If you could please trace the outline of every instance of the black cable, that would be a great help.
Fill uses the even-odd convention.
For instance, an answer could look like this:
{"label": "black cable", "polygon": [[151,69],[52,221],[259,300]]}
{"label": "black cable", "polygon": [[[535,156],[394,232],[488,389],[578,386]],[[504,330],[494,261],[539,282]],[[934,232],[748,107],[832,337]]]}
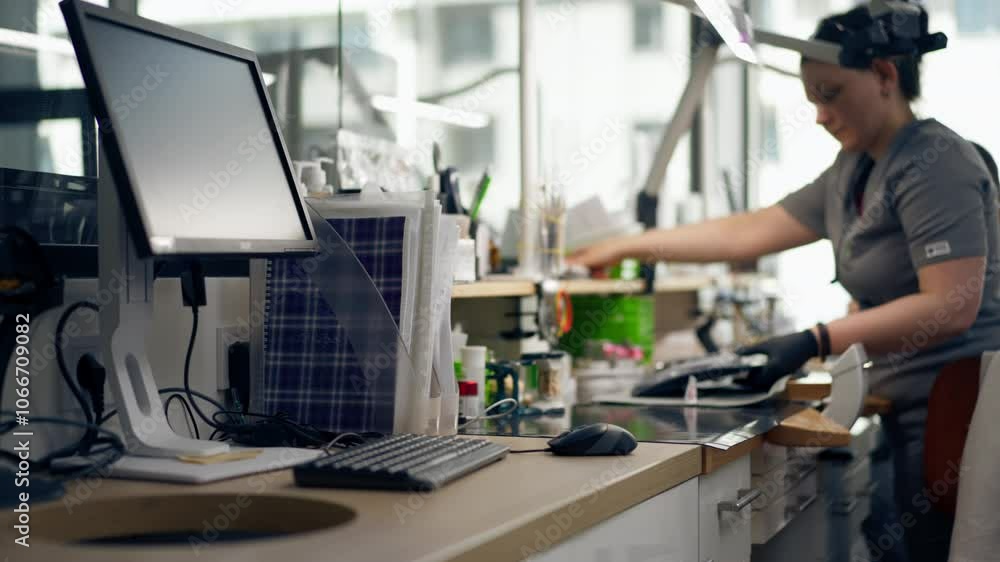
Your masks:
{"label": "black cable", "polygon": [[99,312],[97,305],[87,301],[79,301],[66,308],[61,315],[57,324],[55,335],[56,356],[61,375],[73,394],[83,412],[87,422],[90,425],[94,425],[94,417],[91,412],[91,409],[82,393],[70,376],[63,353],[63,347],[65,343],[63,335],[66,325],[72,313],[81,308],[86,308]]}
{"label": "black cable", "polygon": [[233,434],[238,434],[242,431],[251,430],[260,423],[269,422],[280,424],[292,433],[312,444],[325,445],[330,441],[330,437],[317,428],[290,420],[283,414],[276,415],[255,413],[246,413],[228,410],[221,410],[213,413],[213,419],[217,416],[225,414],[226,415],[240,414],[251,417],[261,418],[263,422],[240,424],[225,424],[220,430]]}
{"label": "black cable", "polygon": [[[225,410],[226,408],[223,404],[205,394],[191,389],[191,394],[211,404],[219,410]],[[158,390],[158,394],[166,394],[173,393],[186,394],[184,387],[167,387],[162,389]],[[102,425],[117,414],[117,410],[111,410],[99,421],[99,425]]]}
{"label": "black cable", "polygon": [[195,439],[200,439],[200,434],[194,414],[192,413],[191,408],[183,394],[172,394],[166,401],[164,404],[164,414],[167,419],[169,426],[169,407],[172,401],[176,399],[179,399],[181,403],[192,428]]}
{"label": "black cable", "polygon": [[[208,395],[192,389],[190,393],[199,398],[211,404],[219,410],[226,410],[226,407],[222,403]],[[188,392],[182,387],[165,387],[159,391],[160,394],[171,393],[181,393],[185,394]]]}
{"label": "black cable", "polygon": [[[94,445],[109,445],[104,448],[91,450],[89,454],[79,457],[83,458],[113,452],[98,463],[79,467],[65,468],[53,468],[52,463],[56,460],[76,456],[75,448],[67,447],[49,454],[37,461],[28,461],[33,471],[46,472],[69,479],[82,477],[101,470],[116,461],[125,453],[125,445],[117,434],[92,423],[85,423],[70,419],[43,417],[32,417],[30,423],[54,424],[80,427],[100,435],[93,440]],[[14,419],[0,424],[0,434],[6,434],[19,426]],[[0,450],[0,455],[19,463],[21,459],[11,451]],[[8,411],[0,411],[0,416],[6,416],[15,417],[15,413]],[[73,454],[66,454],[67,448]]]}
{"label": "black cable", "polygon": [[226,430],[226,427],[217,423],[208,417],[200,408],[194,399],[190,384],[190,364],[197,333],[199,320],[198,308],[196,305],[191,307],[192,313],[192,326],[184,363],[183,382],[184,391],[195,412],[207,424],[214,429]]}
{"label": "black cable", "polygon": [[553,451],[550,447],[545,449],[540,449],[518,450],[511,450],[508,452],[512,454],[525,453],[548,452]]}
{"label": "black cable", "polygon": [[[190,380],[190,365],[197,334],[199,321],[198,306],[192,306],[192,323],[191,332],[185,356],[183,375],[183,388],[167,388],[159,391],[160,393],[175,392],[180,393],[187,397],[186,405],[213,430],[212,436],[221,435],[238,440],[242,436],[248,436],[259,430],[262,423],[272,423],[280,426],[289,434],[313,445],[324,445],[330,441],[330,436],[319,429],[288,419],[286,415],[263,414],[229,410],[220,403],[205,395],[191,389]],[[234,423],[230,421],[220,421],[215,418],[223,414],[233,419],[233,416],[241,416],[261,418],[262,422],[250,423]],[[194,398],[196,396],[212,404],[218,409],[210,417],[202,410]],[[103,419],[102,423],[117,412],[112,411]]]}
{"label": "black cable", "polygon": [[242,433],[255,430],[258,424],[233,423],[221,422],[215,420],[218,415],[259,417],[271,422],[276,422],[293,434],[307,441],[318,445],[327,443],[329,440],[317,430],[290,420],[282,416],[248,413],[228,410],[223,408],[213,414],[210,418],[205,414],[194,400],[190,384],[190,363],[197,334],[198,324],[198,307],[192,304],[192,324],[191,333],[185,357],[183,380],[185,392],[193,409],[202,420],[212,428],[237,436]]}

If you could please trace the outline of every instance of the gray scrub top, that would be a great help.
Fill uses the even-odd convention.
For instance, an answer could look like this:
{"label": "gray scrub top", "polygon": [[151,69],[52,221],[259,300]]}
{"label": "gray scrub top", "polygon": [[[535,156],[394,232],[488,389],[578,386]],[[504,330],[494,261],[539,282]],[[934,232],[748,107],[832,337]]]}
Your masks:
{"label": "gray scrub top", "polygon": [[948,307],[921,324],[919,329],[901,339],[901,351],[872,357],[874,364],[869,373],[870,392],[893,400],[894,412],[925,405],[936,374],[949,361],[1000,349],[1000,229],[996,186],[974,146],[934,119],[912,121],[896,135],[886,156],[875,163],[867,180],[860,217],[852,194],[855,172],[865,155],[841,151],[833,164],[812,183],[784,198],[779,204],[804,225],[832,242],[838,281],[863,308],[871,308],[919,291],[917,270],[923,266],[966,257],[988,257],[981,308],[974,324],[966,333],[929,348],[922,348],[948,317],[968,305],[970,293],[979,289],[978,276],[947,294]]}

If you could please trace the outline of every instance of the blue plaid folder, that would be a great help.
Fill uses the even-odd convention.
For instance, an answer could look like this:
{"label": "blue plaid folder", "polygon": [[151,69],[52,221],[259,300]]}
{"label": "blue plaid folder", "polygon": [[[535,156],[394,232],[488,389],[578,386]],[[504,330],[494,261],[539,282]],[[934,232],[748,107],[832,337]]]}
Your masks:
{"label": "blue plaid folder", "polygon": [[[396,376],[380,376],[359,385],[357,380],[366,380],[346,331],[298,261],[293,259],[271,259],[267,265],[263,354],[263,383],[260,392],[264,412],[272,414],[283,412],[296,421],[332,431],[372,431],[391,433],[393,429]],[[328,219],[329,223],[352,249],[380,292],[397,327],[401,316],[404,263],[403,241],[406,218],[401,216],[368,218]],[[357,279],[346,280],[337,290],[350,291]]]}

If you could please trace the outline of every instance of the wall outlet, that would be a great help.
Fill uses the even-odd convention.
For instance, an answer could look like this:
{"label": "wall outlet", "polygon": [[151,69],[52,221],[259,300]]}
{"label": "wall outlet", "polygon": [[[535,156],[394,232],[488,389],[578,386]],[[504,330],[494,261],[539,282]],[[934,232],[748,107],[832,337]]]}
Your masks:
{"label": "wall outlet", "polygon": [[68,337],[64,339],[67,343],[64,349],[64,357],[71,373],[75,373],[75,366],[82,356],[88,353],[92,354],[95,358],[103,364],[103,359],[101,346],[103,342],[100,336],[95,335],[93,336],[84,336]]}
{"label": "wall outlet", "polygon": [[[100,363],[107,368],[103,359],[102,348],[103,343],[101,337],[97,335],[86,336],[82,335],[65,338],[66,344],[63,350],[63,356],[72,381],[79,386],[77,378],[77,364],[83,356],[89,353]],[[79,412],[76,401],[69,389],[64,386],[54,357],[51,362],[53,372],[58,378],[57,386],[61,395],[59,399],[63,406]],[[106,378],[104,391],[105,401],[105,412],[109,411],[114,408],[110,381]]]}
{"label": "wall outlet", "polygon": [[230,388],[229,376],[228,351],[229,347],[233,344],[242,341],[247,341],[241,335],[241,328],[238,326],[231,325],[217,328],[216,330],[217,386],[217,390],[224,391]]}

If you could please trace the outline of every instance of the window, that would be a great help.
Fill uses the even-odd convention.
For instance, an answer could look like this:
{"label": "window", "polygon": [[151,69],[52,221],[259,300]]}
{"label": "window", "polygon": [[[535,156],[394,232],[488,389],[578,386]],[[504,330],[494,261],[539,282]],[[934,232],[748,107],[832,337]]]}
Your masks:
{"label": "window", "polygon": [[776,108],[771,105],[763,105],[760,111],[760,115],[762,122],[761,132],[762,136],[760,151],[762,159],[772,162],[776,162],[780,160],[780,138],[778,130],[778,117]]}
{"label": "window", "polygon": [[475,6],[450,6],[438,8],[441,41],[442,39],[441,56],[442,62],[447,65],[471,62],[488,62],[494,57],[494,43],[493,24],[491,15],[492,7],[488,5],[477,5]]}
{"label": "window", "polygon": [[[346,129],[376,137],[394,140],[390,117],[374,109],[370,101],[376,95],[394,96],[398,91],[398,62],[384,50],[397,18],[403,19],[402,8],[384,6],[370,14],[357,10],[343,14],[343,40],[337,40],[339,25],[337,3],[294,0],[275,2],[224,0],[209,2],[202,0],[140,0],[139,15],[255,51],[266,79],[271,79],[270,94],[291,158],[301,159],[333,155],[335,130],[341,123]],[[339,84],[335,48],[342,45],[346,71],[343,87]]]}
{"label": "window", "polygon": [[637,0],[632,8],[633,26],[633,48],[638,51],[658,51],[664,49],[663,24],[663,14],[662,5],[659,1]]}
{"label": "window", "polygon": [[[0,168],[35,171],[77,176],[96,176],[97,165],[96,128],[72,46],[66,38],[65,24],[56,0],[0,2]],[[106,1],[96,3],[107,5]]]}
{"label": "window", "polygon": [[980,33],[992,30],[1000,30],[1000,9],[995,0],[955,0],[956,19],[959,32],[966,33]]}
{"label": "window", "polygon": [[[798,19],[814,22],[814,26],[823,18],[834,13],[839,13],[848,10],[852,6],[839,4],[828,0],[824,1],[810,0],[796,0],[796,15]],[[776,11],[773,7],[769,6],[772,12]],[[769,4],[776,4],[772,0]]]}
{"label": "window", "polygon": [[495,159],[495,136],[494,121],[487,126],[482,128],[449,127],[449,156],[453,157],[455,162],[460,162],[462,167],[461,171],[467,176],[473,176],[478,177],[487,166],[492,166]]}
{"label": "window", "polygon": [[665,127],[665,122],[650,122],[638,122],[633,125],[632,140],[632,177],[643,182],[651,166]]}
{"label": "window", "polygon": [[[806,101],[800,79],[758,67],[750,72],[754,89],[750,114],[757,125],[750,149],[747,181],[752,185],[750,208],[759,208],[771,205],[814,179],[833,161],[840,147],[823,129],[815,124],[815,109]],[[836,318],[843,314],[850,299],[842,287],[828,283],[835,273],[829,241],[822,242],[780,253],[761,262],[761,269],[776,276],[782,292],[781,312],[797,327],[805,327],[818,321]],[[754,21],[768,21],[767,28],[796,38],[805,38],[812,34],[821,18],[850,9],[854,4],[853,0],[797,0],[792,3],[769,0],[755,0],[750,7]],[[800,55],[788,50],[762,46],[757,50],[764,63],[798,72]]]}

